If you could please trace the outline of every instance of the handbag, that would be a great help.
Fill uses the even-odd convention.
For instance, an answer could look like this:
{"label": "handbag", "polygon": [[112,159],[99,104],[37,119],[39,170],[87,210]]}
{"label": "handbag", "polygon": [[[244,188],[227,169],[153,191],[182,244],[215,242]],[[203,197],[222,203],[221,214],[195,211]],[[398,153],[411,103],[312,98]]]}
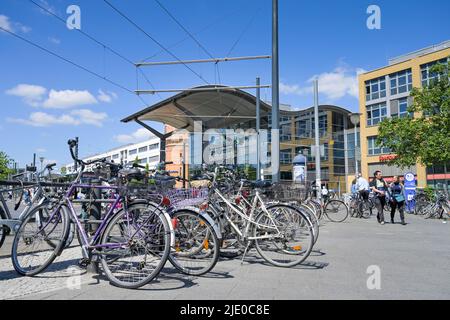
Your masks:
{"label": "handbag", "polygon": [[397,194],[393,196],[395,197],[394,198],[396,202],[401,202],[405,201],[405,199],[403,195],[404,194]]}

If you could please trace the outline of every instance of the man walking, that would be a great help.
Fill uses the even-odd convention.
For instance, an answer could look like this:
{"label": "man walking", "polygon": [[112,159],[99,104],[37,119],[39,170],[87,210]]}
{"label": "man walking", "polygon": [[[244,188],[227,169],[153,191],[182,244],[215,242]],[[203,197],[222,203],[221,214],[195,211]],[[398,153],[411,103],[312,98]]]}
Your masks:
{"label": "man walking", "polygon": [[377,214],[377,218],[378,222],[382,225],[384,225],[384,215],[383,210],[386,203],[386,197],[388,190],[387,184],[386,183],[382,177],[382,175],[381,171],[377,170],[374,174],[374,179],[371,181],[370,186],[371,190],[376,194],[375,201],[375,205],[377,209],[378,213]]}

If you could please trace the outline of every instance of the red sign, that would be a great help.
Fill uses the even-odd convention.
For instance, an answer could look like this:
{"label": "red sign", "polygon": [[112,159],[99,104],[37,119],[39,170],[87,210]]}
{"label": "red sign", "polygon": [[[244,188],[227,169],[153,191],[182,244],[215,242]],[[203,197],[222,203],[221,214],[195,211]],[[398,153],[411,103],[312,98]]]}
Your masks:
{"label": "red sign", "polygon": [[379,161],[382,162],[390,161],[395,159],[396,157],[397,159],[397,155],[393,154],[389,155],[383,155],[379,156]]}

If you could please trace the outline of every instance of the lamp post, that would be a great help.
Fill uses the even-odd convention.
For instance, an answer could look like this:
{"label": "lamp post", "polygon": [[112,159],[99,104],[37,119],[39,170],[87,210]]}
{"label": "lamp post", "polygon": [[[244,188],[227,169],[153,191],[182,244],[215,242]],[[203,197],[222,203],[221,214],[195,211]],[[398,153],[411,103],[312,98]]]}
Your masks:
{"label": "lamp post", "polygon": [[43,169],[43,163],[45,158],[41,156],[40,158],[39,156],[39,158],[41,165],[41,172]]}
{"label": "lamp post", "polygon": [[355,153],[355,178],[357,178],[357,175],[359,170],[358,166],[357,147],[357,125],[358,125],[360,121],[361,113],[351,113],[350,116],[350,120],[351,122],[354,126],[354,135]]}

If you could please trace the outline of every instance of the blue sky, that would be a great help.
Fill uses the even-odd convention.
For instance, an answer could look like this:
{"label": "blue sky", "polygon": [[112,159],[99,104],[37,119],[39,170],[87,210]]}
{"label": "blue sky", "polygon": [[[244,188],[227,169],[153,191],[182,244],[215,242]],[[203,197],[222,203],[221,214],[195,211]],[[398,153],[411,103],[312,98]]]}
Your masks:
{"label": "blue sky", "polygon": [[[333,103],[354,111],[358,106],[356,82],[356,72],[378,68],[387,64],[387,59],[450,39],[450,2],[446,0],[414,1],[355,0],[337,1],[316,0],[312,1],[280,0],[280,64],[281,102],[300,108],[309,107],[312,103],[310,78],[320,76],[320,103]],[[33,152],[59,164],[67,163],[70,159],[66,143],[69,137],[80,137],[80,154],[85,155],[103,151],[143,137],[143,131],[136,124],[122,124],[120,119],[142,108],[143,104],[136,96],[89,74],[5,33],[0,31],[0,148],[22,164],[31,162]],[[190,0],[160,0],[166,7],[201,43],[214,56],[224,58],[242,33],[242,37],[229,56],[271,54],[271,0]],[[0,0],[0,26],[55,52],[132,90],[136,89],[137,83],[135,68],[74,30],[67,29],[64,24],[44,12],[27,0]],[[154,54],[152,61],[174,60],[154,43],[128,23],[101,0],[34,0],[66,20],[66,7],[74,3],[81,8],[81,29],[133,61],[139,61]],[[109,0],[181,59],[206,58],[208,57],[159,6],[154,0]],[[271,84],[271,60],[219,64],[221,82],[228,85],[252,85],[258,75],[263,84]],[[145,74],[156,88],[183,88],[206,84],[183,66],[166,66],[144,69]],[[381,8],[381,30],[370,30],[366,28],[367,6],[375,4]],[[190,66],[211,84],[219,81],[213,65],[204,64]],[[162,93],[160,96],[144,96],[146,103],[152,104],[171,95]],[[138,80],[140,88],[150,87],[140,75]],[[270,99],[270,90],[262,89],[262,99]],[[170,46],[184,39],[179,45]]]}

